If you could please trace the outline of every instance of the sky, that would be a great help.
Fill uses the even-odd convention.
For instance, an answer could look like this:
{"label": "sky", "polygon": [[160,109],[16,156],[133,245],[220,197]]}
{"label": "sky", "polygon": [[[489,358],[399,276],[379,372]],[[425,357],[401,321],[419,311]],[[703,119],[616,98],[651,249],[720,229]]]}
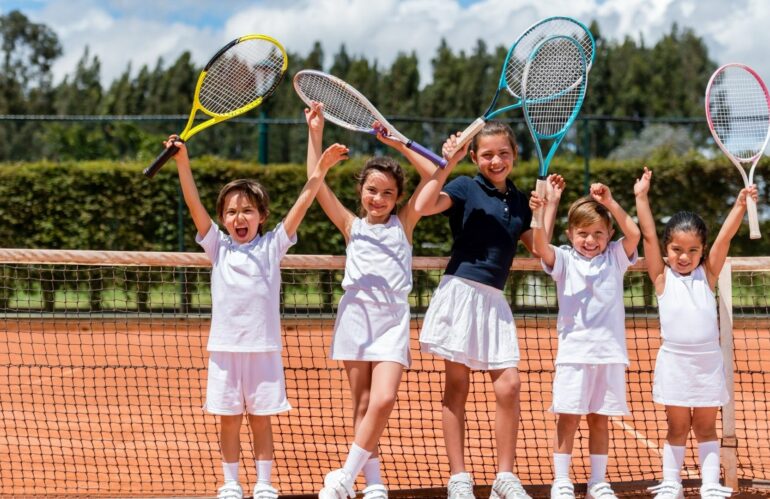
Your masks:
{"label": "sky", "polygon": [[488,47],[509,46],[523,30],[541,18],[556,15],[572,16],[588,25],[596,19],[605,38],[621,40],[627,36],[651,46],[676,23],[681,27],[690,27],[705,41],[712,59],[719,64],[740,62],[753,66],[766,81],[770,81],[770,60],[765,51],[770,45],[770,2],[763,0],[357,0],[179,0],[172,2],[153,0],[0,0],[0,15],[18,9],[34,22],[46,24],[56,32],[64,51],[53,68],[56,81],[73,72],[86,47],[101,60],[103,81],[107,84],[123,73],[130,61],[134,76],[142,65],[154,66],[160,56],[169,64],[187,49],[201,66],[227,41],[248,33],[264,33],[277,39],[291,52],[306,56],[315,41],[321,41],[326,56],[325,67],[343,43],[350,55],[360,55],[387,68],[399,52],[417,52],[423,84],[427,83],[431,70],[430,61],[443,37],[455,51],[471,50],[479,39],[484,39]]}

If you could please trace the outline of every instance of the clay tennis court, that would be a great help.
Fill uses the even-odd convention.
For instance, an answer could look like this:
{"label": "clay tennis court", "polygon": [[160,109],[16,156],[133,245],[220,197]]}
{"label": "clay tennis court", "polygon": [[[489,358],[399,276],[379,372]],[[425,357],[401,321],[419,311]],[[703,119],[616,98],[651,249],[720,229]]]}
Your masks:
{"label": "clay tennis court", "polygon": [[[203,413],[206,376],[208,314],[130,313],[87,312],[55,313],[36,312],[0,315],[0,411],[0,496],[213,496],[221,479],[216,417]],[[340,466],[352,438],[347,381],[339,363],[327,360],[334,315],[283,317],[284,359],[288,394],[294,410],[274,418],[275,459],[274,484],[284,495],[315,494],[328,471]],[[404,375],[396,407],[380,444],[385,479],[393,495],[412,496],[444,495],[448,469],[440,427],[443,362],[420,354],[417,342],[419,316],[415,317],[412,330],[412,367]],[[607,479],[632,494],[643,492],[645,486],[659,478],[661,448],[666,429],[663,409],[651,402],[652,375],[659,338],[657,318],[652,314],[627,316],[629,353],[632,362],[627,374],[628,396],[632,416],[611,419],[611,448]],[[515,314],[522,353],[522,421],[519,434],[517,474],[536,496],[545,493],[552,478],[551,461],[554,416],[548,412],[556,342],[553,316],[534,315],[525,309]],[[770,478],[770,450],[768,422],[768,375],[770,368],[770,325],[767,318],[737,318],[734,325],[736,428],[739,478],[744,480],[744,493],[762,493],[757,485]],[[494,453],[494,398],[485,374],[475,372],[467,409],[467,463],[478,485],[490,485],[496,472]],[[579,484],[588,478],[587,435],[582,431],[573,454],[573,478]],[[247,429],[244,424],[241,481],[248,491],[256,480]],[[698,479],[697,461],[691,448],[685,461],[684,478]]]}

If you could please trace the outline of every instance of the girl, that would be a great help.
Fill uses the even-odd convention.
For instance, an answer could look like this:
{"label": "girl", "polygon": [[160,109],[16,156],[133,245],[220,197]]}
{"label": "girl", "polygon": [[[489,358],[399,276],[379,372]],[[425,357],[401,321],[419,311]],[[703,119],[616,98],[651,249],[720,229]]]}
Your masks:
{"label": "girl", "polygon": [[219,499],[241,499],[244,493],[238,480],[241,423],[245,410],[252,432],[258,479],[252,497],[262,499],[277,499],[278,491],[270,485],[273,448],[270,416],[291,409],[286,397],[282,363],[279,312],[280,260],[296,241],[296,231],[320,187],[328,169],[346,157],[347,149],[337,144],[329,147],[319,159],[317,166],[284,220],[268,233],[264,233],[264,223],[269,213],[267,192],[257,181],[243,179],[230,182],[220,191],[217,203],[218,220],[225,228],[226,234],[212,221],[200,200],[192,174],[186,146],[173,134],[164,145],[176,145],[179,149],[175,156],[182,192],[197,229],[196,239],[212,262],[212,317],[207,349],[210,355],[205,410],[220,417],[220,443],[223,462],[224,484],[218,490]]}
{"label": "girl", "polygon": [[[614,199],[608,187],[598,183],[591,186],[589,195],[576,200],[569,209],[567,235],[572,246],[555,247],[549,244],[545,229],[534,228],[534,249],[540,255],[543,267],[556,283],[559,308],[557,324],[558,344],[551,411],[557,414],[557,420],[553,459],[554,465],[554,481],[551,488],[551,499],[575,499],[574,488],[570,478],[571,460],[575,436],[581,420],[585,415],[589,430],[589,447],[591,470],[586,497],[594,499],[615,499],[615,493],[605,480],[609,446],[609,417],[627,415],[625,371],[629,362],[625,334],[625,313],[623,297],[623,275],[636,260],[640,231],[629,215]],[[544,201],[533,192],[529,206],[534,210],[553,198],[554,186],[548,185],[547,197]],[[613,218],[624,235],[622,239],[613,242]]]}
{"label": "girl", "polygon": [[[432,178],[415,193],[417,211],[423,215],[447,212],[453,237],[452,253],[444,275],[431,300],[420,335],[421,349],[445,358],[445,384],[442,415],[443,430],[451,474],[448,484],[448,499],[473,499],[473,481],[464,464],[464,412],[470,384],[469,377],[470,369],[488,370],[496,396],[496,441],[499,471],[492,488],[492,499],[529,498],[513,471],[519,416],[520,381],[518,372],[519,350],[511,309],[502,293],[519,240],[532,252],[531,211],[526,197],[508,178],[517,157],[516,140],[510,127],[500,122],[488,122],[470,144],[470,158],[480,169],[475,178],[462,176],[444,185],[453,168],[465,155],[467,149],[455,150],[456,136],[450,137],[442,149],[449,162],[445,169],[436,170]],[[559,175],[549,177],[549,182],[564,183]],[[546,210],[546,221],[555,215],[555,210]]]}
{"label": "girl", "polygon": [[[363,470],[367,484],[364,494],[365,499],[387,499],[387,491],[380,478],[377,443],[394,405],[403,369],[410,364],[409,345],[410,318],[408,296],[412,286],[412,233],[421,215],[415,210],[413,197],[398,211],[395,206],[403,194],[404,172],[396,161],[387,157],[374,157],[367,162],[358,178],[363,217],[359,218],[343,206],[331,190],[324,184],[318,192],[318,203],[345,238],[347,260],[342,284],[345,292],[339,303],[330,358],[344,362],[353,401],[355,437],[343,468],[333,471],[326,475],[319,499],[342,499],[355,496],[353,485],[358,474]],[[308,147],[308,175],[312,173],[321,149],[324,122],[321,104],[313,103],[310,109],[305,110],[309,130]],[[425,179],[436,169],[430,162],[398,142],[388,139],[383,129],[377,138],[403,154]]]}
{"label": "girl", "polygon": [[716,283],[728,253],[730,242],[740,227],[746,208],[746,200],[749,195],[756,200],[758,196],[756,185],[742,189],[711,247],[707,249],[707,229],[702,219],[692,212],[680,212],[671,217],[665,226],[662,246],[667,262],[663,259],[648,198],[652,172],[645,167],[642,177],[635,182],[634,190],[649,276],[655,287],[659,308],[662,343],[656,361],[652,399],[666,407],[668,429],[663,451],[663,482],[650,489],[658,499],[683,497],[680,473],[684,458],[686,441],[691,428],[696,437],[702,478],[701,498],[730,497],[732,489],[720,485],[719,441],[716,429],[716,420],[719,408],[729,400],[720,346],[716,303],[714,293]]}

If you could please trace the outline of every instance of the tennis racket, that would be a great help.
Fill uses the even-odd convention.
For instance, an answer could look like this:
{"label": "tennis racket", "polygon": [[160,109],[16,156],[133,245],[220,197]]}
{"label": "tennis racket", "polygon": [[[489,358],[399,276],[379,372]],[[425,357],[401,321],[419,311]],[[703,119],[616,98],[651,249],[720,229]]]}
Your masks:
{"label": "tennis racket", "polygon": [[[755,167],[763,154],[770,136],[770,96],[764,82],[753,69],[743,64],[731,63],[722,66],[712,75],[708,83],[705,96],[707,121],[712,135],[717,145],[738,169],[746,187],[752,186]],[[761,238],[759,227],[756,202],[748,195],[746,200],[751,240]],[[748,175],[743,165],[751,163]]]}
{"label": "tennis racket", "polygon": [[[185,141],[197,133],[215,124],[245,113],[261,104],[266,98],[272,94],[280,82],[287,68],[288,60],[284,47],[276,40],[264,35],[247,35],[234,40],[223,47],[214,55],[201,72],[197,81],[192,108],[185,128],[179,135],[180,140]],[[152,177],[179,149],[172,145],[164,150],[144,172],[145,176]],[[193,127],[195,116],[199,110],[211,118]]]}
{"label": "tennis racket", "polygon": [[[527,126],[532,136],[539,164],[538,179],[536,185],[536,193],[542,198],[545,194],[547,173],[551,161],[563,138],[579,114],[585,96],[587,80],[587,59],[584,51],[579,42],[570,36],[557,35],[549,37],[539,43],[528,57],[522,76],[521,87],[522,109]],[[543,208],[533,213],[531,227],[537,228],[543,227]],[[543,154],[543,148],[550,144],[547,154]]]}
{"label": "tennis racket", "polygon": [[[534,24],[522,33],[509,50],[503,65],[497,89],[489,106],[482,116],[478,118],[462,132],[454,149],[460,149],[479,133],[487,121],[507,111],[522,107],[522,78],[525,66],[529,56],[537,45],[548,37],[557,35],[573,37],[583,49],[586,60],[586,73],[590,70],[595,54],[595,42],[592,34],[588,28],[577,20],[567,17],[549,17]],[[571,92],[574,87],[579,87],[582,83],[577,80],[570,82],[562,82],[566,88],[554,88],[553,90],[557,96],[562,92]],[[514,104],[496,108],[499,97],[503,94],[503,89],[515,99]],[[541,96],[545,98],[550,96]]]}
{"label": "tennis racket", "polygon": [[295,76],[293,81],[295,90],[301,99],[310,107],[312,101],[323,103],[323,113],[325,118],[340,126],[351,130],[375,135],[379,133],[371,126],[378,120],[387,131],[389,137],[402,143],[442,168],[447,164],[445,159],[425,147],[401,134],[393,125],[389,123],[369,100],[356,89],[344,81],[334,76],[315,70],[301,70]]}

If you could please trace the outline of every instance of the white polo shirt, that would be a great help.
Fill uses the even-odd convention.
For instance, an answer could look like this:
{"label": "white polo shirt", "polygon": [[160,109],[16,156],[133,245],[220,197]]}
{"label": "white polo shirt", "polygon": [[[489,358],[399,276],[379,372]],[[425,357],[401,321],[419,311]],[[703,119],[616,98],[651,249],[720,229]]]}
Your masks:
{"label": "white polo shirt", "polygon": [[212,221],[211,230],[202,238],[196,234],[196,240],[203,248],[212,263],[211,281],[212,309],[211,327],[207,347],[208,351],[243,352],[265,352],[280,351],[282,347],[280,332],[280,287],[281,283],[280,262],[290,247],[296,243],[296,236],[290,240],[281,222],[271,231],[245,244],[237,244]]}
{"label": "white polo shirt", "polygon": [[558,344],[556,364],[579,363],[596,364],[629,363],[625,335],[625,313],[623,295],[623,277],[628,267],[637,260],[636,251],[630,260],[620,241],[611,241],[603,253],[591,259],[585,257],[569,246],[554,248],[556,257],[553,269],[543,264],[544,269],[556,282],[559,307],[557,324]]}

